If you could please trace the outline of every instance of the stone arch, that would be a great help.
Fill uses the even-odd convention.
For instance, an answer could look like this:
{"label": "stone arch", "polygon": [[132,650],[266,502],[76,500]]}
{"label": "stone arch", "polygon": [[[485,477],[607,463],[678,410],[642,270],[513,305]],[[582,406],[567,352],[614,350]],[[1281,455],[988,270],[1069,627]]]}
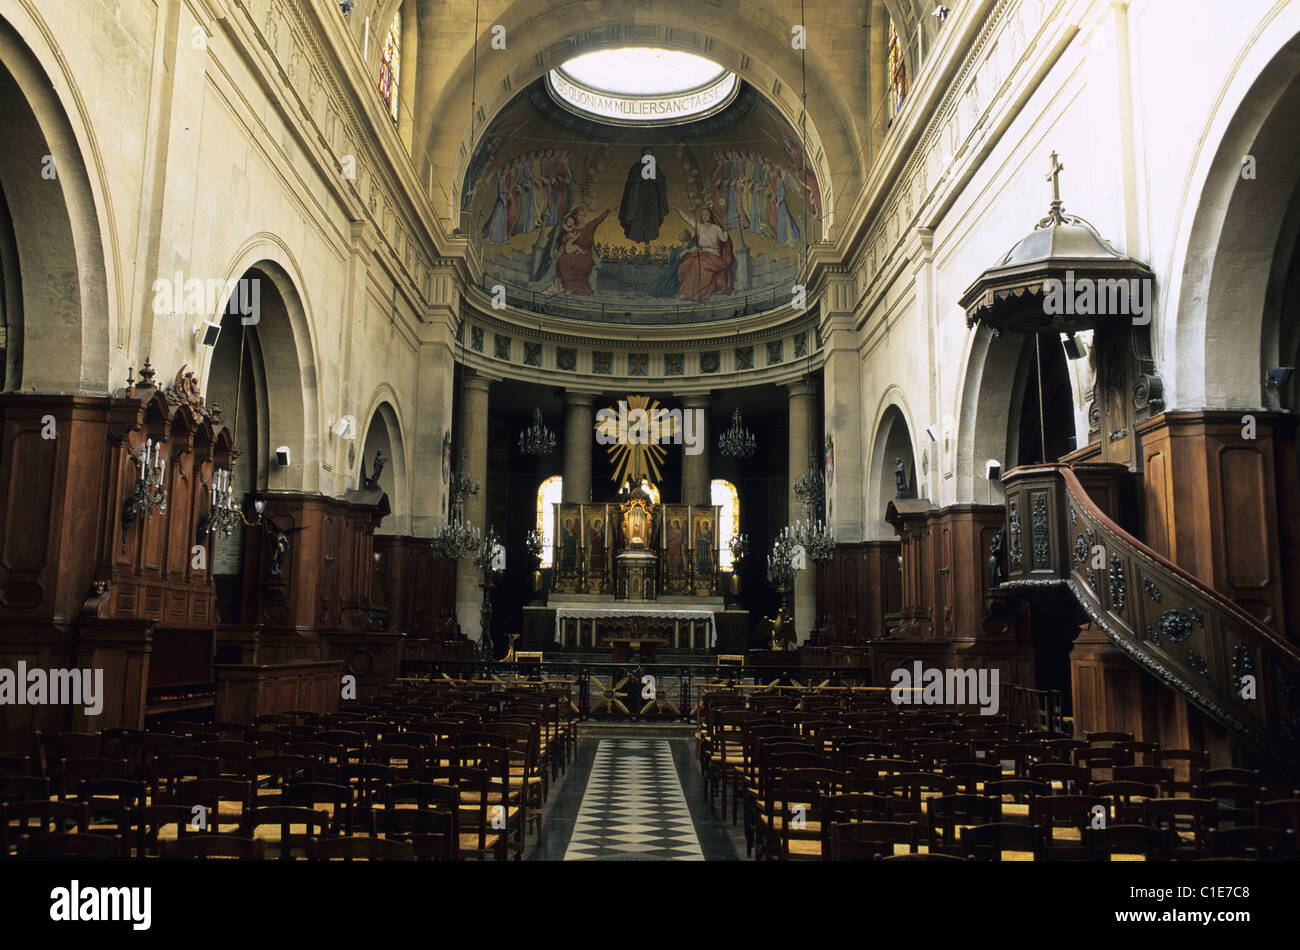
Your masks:
{"label": "stone arch", "polygon": [[876,422],[871,439],[871,450],[866,482],[866,525],[868,537],[894,538],[896,533],[884,521],[887,505],[896,497],[895,459],[902,458],[910,489],[920,498],[923,486],[919,462],[920,454],[915,438],[911,412],[901,391],[894,386],[883,397],[877,409]]}
{"label": "stone arch", "polygon": [[[986,463],[991,459],[999,462],[1004,473],[1030,456],[1030,447],[1021,445],[1021,418],[1036,400],[1034,336],[1029,334],[1005,333],[998,336],[981,325],[971,336],[963,385],[960,391],[954,441],[957,500],[984,503],[1001,503],[1001,484],[986,479]],[[1044,403],[1048,407],[1045,416],[1056,420],[1048,429],[1047,448],[1050,462],[1065,452],[1068,437],[1079,432],[1073,394],[1080,391],[1079,370],[1065,359],[1059,336],[1044,332],[1040,341],[1044,363]],[[1064,362],[1064,378],[1059,378],[1060,362]],[[1037,461],[1038,445],[1032,447]]]}
{"label": "stone arch", "polygon": [[[309,491],[320,490],[320,465],[323,455],[320,420],[324,417],[316,369],[315,336],[311,329],[310,306],[301,289],[306,286],[296,262],[283,243],[273,236],[261,235],[249,242],[226,272],[227,281],[256,280],[256,295],[260,305],[257,322],[245,325],[228,313],[220,318],[233,334],[245,332],[260,360],[264,389],[258,407],[262,458],[269,459],[278,445],[289,445],[291,463],[286,469],[271,464],[260,487]],[[210,355],[203,375],[207,391],[212,391]]]}
{"label": "stone arch", "polygon": [[402,425],[395,408],[396,400],[392,389],[385,384],[372,398],[360,444],[356,473],[351,479],[360,485],[360,476],[369,474],[372,470],[376,450],[382,450],[388,460],[380,474],[379,486],[388,494],[391,513],[381,524],[376,532],[386,534],[409,534],[411,515],[409,481]]}
{"label": "stone arch", "polygon": [[[1276,402],[1263,388],[1263,371],[1284,354],[1281,290],[1296,245],[1296,206],[1300,167],[1294,160],[1294,130],[1300,123],[1300,8],[1285,4],[1256,32],[1223,85],[1201,137],[1202,145],[1188,173],[1170,269],[1171,278],[1159,329],[1160,358],[1171,408],[1228,407],[1255,408]],[[1244,157],[1252,155],[1257,173],[1253,179],[1243,177]]]}
{"label": "stone arch", "polygon": [[116,272],[106,242],[111,236],[103,174],[94,158],[98,153],[87,123],[80,118],[79,99],[40,25],[0,20],[0,131],[7,145],[0,152],[0,188],[4,193],[5,234],[13,240],[0,239],[3,246],[4,313],[10,345],[6,353],[5,388],[103,395],[118,368],[125,379],[125,366],[111,367],[111,329],[117,325],[118,302],[110,290]]}

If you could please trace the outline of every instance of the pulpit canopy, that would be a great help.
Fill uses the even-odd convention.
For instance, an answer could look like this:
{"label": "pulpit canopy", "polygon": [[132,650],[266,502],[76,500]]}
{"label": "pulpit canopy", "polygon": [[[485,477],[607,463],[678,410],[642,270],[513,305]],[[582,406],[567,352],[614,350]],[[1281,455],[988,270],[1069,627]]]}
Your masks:
{"label": "pulpit canopy", "polygon": [[1064,168],[1052,152],[1052,170],[1047,179],[1053,182],[1053,199],[1048,216],[992,266],[985,270],[965,291],[959,301],[967,316],[968,327],[981,323],[1000,333],[1003,329],[1019,332],[1053,331],[1071,333],[1122,323],[1150,321],[1153,271],[1142,262],[1117,252],[1086,219],[1065,213],[1059,191],[1059,174]]}

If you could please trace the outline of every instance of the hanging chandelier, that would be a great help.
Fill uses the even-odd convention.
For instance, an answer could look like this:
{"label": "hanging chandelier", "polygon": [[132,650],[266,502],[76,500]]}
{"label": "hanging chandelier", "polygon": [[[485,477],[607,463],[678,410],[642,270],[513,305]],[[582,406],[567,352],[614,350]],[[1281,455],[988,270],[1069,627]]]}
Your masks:
{"label": "hanging chandelier", "polygon": [[808,560],[821,565],[829,561],[834,557],[835,540],[831,529],[818,518],[816,521],[798,521],[794,527],[794,534],[804,549]]}
{"label": "hanging chandelier", "polygon": [[451,501],[451,508],[457,512],[463,508],[464,503],[467,498],[477,496],[480,487],[478,480],[468,473],[466,454],[462,451],[457,468],[449,476],[449,490]]}
{"label": "hanging chandelier", "polygon": [[743,562],[749,551],[749,540],[747,535],[738,533],[730,538],[729,547],[733,561],[733,565],[737,567]]}
{"label": "hanging chandelier", "polygon": [[815,513],[819,517],[825,510],[825,476],[822,463],[815,452],[809,454],[808,468],[794,484],[794,492],[800,500],[806,518],[811,519]]}
{"label": "hanging chandelier", "polygon": [[219,533],[228,537],[234,529],[242,524],[252,527],[260,524],[266,503],[264,499],[254,499],[254,506],[257,518],[253,521],[248,521],[236,500],[233,488],[233,468],[217,468],[213,473],[211,483],[211,497],[208,512],[200,522],[199,535]]}
{"label": "hanging chandelier", "polygon": [[478,552],[481,538],[479,528],[464,518],[458,509],[452,518],[445,524],[435,528],[430,542],[436,556],[447,561],[458,561],[470,555]]}
{"label": "hanging chandelier", "polygon": [[556,438],[554,433],[545,425],[540,407],[534,411],[532,424],[519,435],[519,448],[522,455],[529,456],[544,456],[554,454],[556,447]]}
{"label": "hanging chandelier", "polygon": [[779,590],[789,588],[793,585],[795,573],[798,569],[797,565],[799,541],[788,525],[780,533],[774,543],[767,560],[767,581]]}
{"label": "hanging chandelier", "polygon": [[464,503],[466,498],[477,496],[480,482],[466,471],[466,457],[462,452],[458,468],[451,473],[449,478],[450,508],[451,512],[447,523],[436,527],[430,542],[437,557],[451,561],[458,561],[477,552],[481,538],[480,529],[464,516]]}
{"label": "hanging chandelier", "polygon": [[746,459],[752,457],[756,450],[756,439],[753,433],[743,425],[741,410],[738,406],[733,414],[731,427],[723,433],[719,440],[719,451],[725,457],[740,459]]}

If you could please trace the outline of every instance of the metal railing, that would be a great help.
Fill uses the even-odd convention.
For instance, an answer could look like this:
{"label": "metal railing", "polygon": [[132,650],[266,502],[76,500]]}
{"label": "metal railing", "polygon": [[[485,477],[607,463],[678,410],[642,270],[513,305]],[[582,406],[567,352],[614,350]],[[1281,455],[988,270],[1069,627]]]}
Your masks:
{"label": "metal railing", "polygon": [[[692,665],[668,662],[624,662],[551,661],[514,663],[479,661],[405,661],[397,681],[412,686],[439,680],[503,688],[528,687],[559,689],[569,694],[572,714],[579,720],[604,721],[693,722],[706,696],[719,693],[751,697],[764,695],[877,696],[887,704],[892,687],[872,685],[870,668],[799,666],[798,655],[792,653],[790,665],[754,667]],[[1062,699],[1058,691],[1032,689],[1003,683],[1001,687],[999,714],[1036,729],[1060,730]]]}

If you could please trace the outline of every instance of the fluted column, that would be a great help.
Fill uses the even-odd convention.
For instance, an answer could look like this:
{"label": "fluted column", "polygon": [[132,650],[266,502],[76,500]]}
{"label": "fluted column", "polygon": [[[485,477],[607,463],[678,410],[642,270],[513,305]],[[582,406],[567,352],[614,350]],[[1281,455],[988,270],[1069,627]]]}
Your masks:
{"label": "fluted column", "polygon": [[565,417],[563,447],[563,466],[562,501],[568,503],[582,503],[591,502],[592,455],[595,438],[594,395],[565,391]]}
{"label": "fluted column", "polygon": [[[478,494],[464,499],[464,517],[482,531],[486,532],[487,459],[489,396],[491,381],[481,376],[467,374],[461,385],[461,413],[460,424],[461,444],[467,472],[479,485]],[[457,570],[457,616],[463,633],[475,640],[481,639],[480,612],[482,600],[478,571],[471,556],[460,560]]]}
{"label": "fluted column", "polygon": [[[803,518],[802,504],[794,489],[794,485],[807,469],[810,448],[813,387],[805,382],[789,385],[788,420],[788,475],[789,493],[788,522],[792,524]],[[796,573],[794,588],[795,627],[799,643],[803,643],[808,637],[816,621],[815,615],[816,567],[809,561],[805,569]],[[811,512],[813,519],[822,515],[818,512]]]}
{"label": "fluted column", "polygon": [[[685,395],[682,399],[684,434],[682,464],[682,503],[689,505],[707,505],[711,503],[710,436],[708,421],[712,400],[710,394]],[[685,435],[690,435],[694,450],[685,441]]]}

